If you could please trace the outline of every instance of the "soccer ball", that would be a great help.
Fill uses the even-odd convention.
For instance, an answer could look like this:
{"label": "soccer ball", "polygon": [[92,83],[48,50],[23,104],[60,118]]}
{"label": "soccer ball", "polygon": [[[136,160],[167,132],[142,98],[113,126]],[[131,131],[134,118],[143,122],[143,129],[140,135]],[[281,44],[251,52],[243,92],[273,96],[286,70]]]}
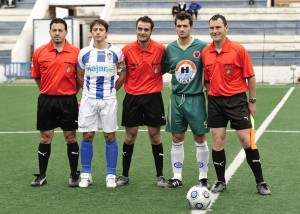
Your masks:
{"label": "soccer ball", "polygon": [[186,196],[188,205],[193,209],[204,210],[210,205],[211,201],[211,194],[209,190],[205,187],[198,186],[194,186],[190,188]]}

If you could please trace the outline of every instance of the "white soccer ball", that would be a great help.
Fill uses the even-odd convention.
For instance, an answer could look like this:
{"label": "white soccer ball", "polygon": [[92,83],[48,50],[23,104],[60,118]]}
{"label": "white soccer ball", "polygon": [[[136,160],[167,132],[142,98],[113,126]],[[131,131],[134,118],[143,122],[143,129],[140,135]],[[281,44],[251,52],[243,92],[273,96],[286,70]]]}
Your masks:
{"label": "white soccer ball", "polygon": [[211,201],[211,194],[209,190],[205,187],[198,186],[194,186],[190,188],[186,196],[188,205],[193,209],[204,210],[210,205]]}

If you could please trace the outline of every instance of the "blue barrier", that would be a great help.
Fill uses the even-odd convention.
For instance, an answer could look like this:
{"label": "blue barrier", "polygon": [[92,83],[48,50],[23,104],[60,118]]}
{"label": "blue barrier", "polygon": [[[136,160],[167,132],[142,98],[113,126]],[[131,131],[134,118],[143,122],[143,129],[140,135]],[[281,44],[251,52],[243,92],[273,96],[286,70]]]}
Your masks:
{"label": "blue barrier", "polygon": [[8,82],[12,82],[13,79],[18,78],[31,78],[30,73],[31,62],[21,62],[19,63],[15,62],[11,62],[9,63],[5,63],[4,66],[4,74],[7,79]]}

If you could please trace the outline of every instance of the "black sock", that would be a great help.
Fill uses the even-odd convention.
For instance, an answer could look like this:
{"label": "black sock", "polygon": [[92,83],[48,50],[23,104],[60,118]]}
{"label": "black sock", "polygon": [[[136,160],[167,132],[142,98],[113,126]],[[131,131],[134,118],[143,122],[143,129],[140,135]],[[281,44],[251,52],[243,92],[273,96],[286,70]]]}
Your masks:
{"label": "black sock", "polygon": [[260,161],[260,157],[259,153],[257,149],[253,149],[249,148],[248,149],[244,149],[246,154],[246,158],[249,165],[255,177],[256,181],[256,183],[264,182],[263,176],[262,173],[262,169]]}
{"label": "black sock", "polygon": [[44,144],[40,143],[38,147],[38,153],[39,167],[40,175],[42,175],[46,176],[46,173],[49,159],[51,152],[51,144]]}
{"label": "black sock", "polygon": [[224,149],[220,151],[218,151],[212,150],[212,157],[215,170],[217,175],[218,181],[226,182],[225,181],[225,172],[226,160],[225,151]]}
{"label": "black sock", "polygon": [[70,167],[71,171],[71,175],[75,177],[77,174],[78,163],[79,155],[79,146],[77,142],[73,143],[67,144],[67,151],[69,162]]}
{"label": "black sock", "polygon": [[156,175],[157,177],[162,176],[163,176],[163,147],[162,143],[161,143],[157,145],[153,145],[152,143],[152,151],[155,163],[156,171],[157,175]]}
{"label": "black sock", "polygon": [[123,170],[122,175],[126,177],[129,177],[129,172],[131,161],[132,156],[134,147],[134,144],[130,145],[127,145],[124,141],[123,146],[123,153],[122,151],[123,158],[122,167],[123,165]]}

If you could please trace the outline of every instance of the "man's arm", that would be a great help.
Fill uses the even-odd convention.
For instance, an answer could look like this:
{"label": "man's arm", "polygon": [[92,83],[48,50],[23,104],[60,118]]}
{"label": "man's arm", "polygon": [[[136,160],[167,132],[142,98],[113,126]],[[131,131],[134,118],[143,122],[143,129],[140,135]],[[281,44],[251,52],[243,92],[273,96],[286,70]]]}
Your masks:
{"label": "man's arm", "polygon": [[161,64],[162,70],[162,74],[168,73],[172,73],[169,71],[171,71],[170,66],[168,60],[168,55],[166,49],[165,51],[162,58]]}
{"label": "man's arm", "polygon": [[[249,95],[249,99],[253,99],[254,97],[256,100],[256,80],[255,76],[251,76],[253,77],[248,78],[248,85]],[[254,117],[256,109],[256,104],[251,102],[250,101],[248,106],[250,111],[250,112]]]}
{"label": "man's arm", "polygon": [[78,89],[83,88],[84,78],[84,76],[85,70],[81,69],[82,68],[77,68],[77,76],[76,74],[77,82],[77,87]]}
{"label": "man's arm", "polygon": [[126,77],[126,71],[122,71],[124,72],[118,72],[118,74],[119,78],[117,80],[115,84],[116,91],[117,91],[121,88],[125,81]]}
{"label": "man's arm", "polygon": [[198,2],[197,5],[197,10],[200,10],[202,7]]}
{"label": "man's arm", "polygon": [[35,82],[39,89],[40,89],[40,79],[38,78],[33,79],[35,80]]}
{"label": "man's arm", "polygon": [[41,79],[40,79],[41,77],[39,65],[38,61],[37,54],[35,51],[32,56],[32,58],[30,72],[31,77],[34,78],[35,82],[39,89],[40,89],[40,85]]}
{"label": "man's arm", "polygon": [[209,81],[205,81],[204,79],[204,88],[205,86],[204,90],[206,90],[206,94],[207,96],[210,89],[210,82]]}
{"label": "man's arm", "polygon": [[249,93],[249,97],[250,99],[255,98],[256,98],[256,80],[255,76],[251,76],[253,77],[248,78],[248,83]]}

